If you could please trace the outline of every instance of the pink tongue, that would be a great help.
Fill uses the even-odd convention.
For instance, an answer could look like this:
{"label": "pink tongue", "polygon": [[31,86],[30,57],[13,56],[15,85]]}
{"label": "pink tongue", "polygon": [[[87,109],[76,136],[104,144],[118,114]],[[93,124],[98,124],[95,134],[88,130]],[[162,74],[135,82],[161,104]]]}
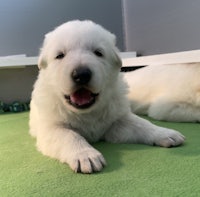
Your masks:
{"label": "pink tongue", "polygon": [[85,89],[81,88],[83,89],[81,89],[77,91],[71,95],[70,96],[71,102],[72,102],[80,106],[87,104],[91,102],[93,98],[91,92],[89,90]]}

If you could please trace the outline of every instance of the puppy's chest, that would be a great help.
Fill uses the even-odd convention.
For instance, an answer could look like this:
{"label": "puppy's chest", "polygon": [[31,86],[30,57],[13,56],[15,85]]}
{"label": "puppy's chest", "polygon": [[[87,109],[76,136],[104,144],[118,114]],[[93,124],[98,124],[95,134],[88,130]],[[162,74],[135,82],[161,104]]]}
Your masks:
{"label": "puppy's chest", "polygon": [[111,126],[111,122],[103,119],[94,118],[92,119],[88,119],[82,120],[84,119],[78,120],[73,120],[68,123],[68,125],[70,128],[71,129],[78,133],[82,136],[88,141],[91,142],[95,142],[103,138],[104,135],[107,130],[108,132],[109,127]]}

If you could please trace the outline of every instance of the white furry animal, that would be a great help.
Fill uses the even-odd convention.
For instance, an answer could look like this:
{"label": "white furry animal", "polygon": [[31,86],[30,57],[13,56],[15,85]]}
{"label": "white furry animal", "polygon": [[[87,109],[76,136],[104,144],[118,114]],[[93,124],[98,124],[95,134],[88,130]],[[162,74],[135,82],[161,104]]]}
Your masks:
{"label": "white furry animal", "polygon": [[130,91],[128,96],[131,102],[132,111],[137,114],[143,115],[147,115],[158,120],[162,120],[178,122],[200,122],[200,78],[199,80],[200,72],[200,63],[192,63],[190,64],[159,65],[150,66],[137,70],[133,72],[127,73],[125,77],[130,87]]}
{"label": "white furry animal", "polygon": [[68,163],[72,170],[76,172],[89,173],[99,171],[106,165],[106,161],[101,153],[90,145],[89,143],[101,140],[116,143],[141,143],[166,147],[177,146],[184,142],[184,136],[176,131],[156,126],[147,121],[142,119],[131,113],[129,103],[126,96],[127,90],[126,84],[123,80],[120,72],[121,63],[115,43],[115,36],[98,25],[90,21],[71,21],[60,26],[46,35],[44,43],[39,59],[38,65],[40,69],[39,75],[34,87],[32,95],[30,118],[30,131],[31,135],[37,138],[37,147],[43,154],[59,160],[64,163]]}

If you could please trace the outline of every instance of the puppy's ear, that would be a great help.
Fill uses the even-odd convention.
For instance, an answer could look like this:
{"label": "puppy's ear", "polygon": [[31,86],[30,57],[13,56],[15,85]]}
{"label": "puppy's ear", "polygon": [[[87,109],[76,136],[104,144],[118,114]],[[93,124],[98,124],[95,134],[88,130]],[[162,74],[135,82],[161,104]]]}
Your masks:
{"label": "puppy's ear", "polygon": [[46,68],[48,63],[47,62],[47,51],[48,45],[47,47],[48,43],[49,37],[51,33],[52,32],[48,33],[45,35],[45,36],[42,48],[41,48],[39,57],[38,62],[38,68],[41,69]]}
{"label": "puppy's ear", "polygon": [[43,49],[42,49],[39,56],[38,63],[38,67],[40,70],[47,67],[47,61],[45,55],[44,53],[43,55]]}
{"label": "puppy's ear", "polygon": [[47,67],[47,63],[46,59],[42,53],[41,51],[38,61],[38,67],[40,70]]}
{"label": "puppy's ear", "polygon": [[119,50],[116,45],[116,36],[113,34],[111,34],[112,38],[111,37],[113,45],[112,52],[112,57],[114,61],[114,64],[120,68],[122,67],[122,61],[119,55]]}
{"label": "puppy's ear", "polygon": [[122,61],[119,55],[119,51],[115,46],[115,49],[113,51],[113,58],[116,66],[120,68],[122,67]]}

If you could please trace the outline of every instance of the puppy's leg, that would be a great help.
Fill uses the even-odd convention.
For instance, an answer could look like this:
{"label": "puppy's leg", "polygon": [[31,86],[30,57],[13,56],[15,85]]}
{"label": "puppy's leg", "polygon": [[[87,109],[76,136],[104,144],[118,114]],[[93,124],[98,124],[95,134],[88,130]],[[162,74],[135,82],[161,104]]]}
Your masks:
{"label": "puppy's leg", "polygon": [[68,163],[72,170],[76,172],[89,173],[100,171],[106,164],[105,160],[101,153],[95,149],[90,145],[88,143],[84,138],[77,133],[71,130],[67,130],[66,128],[58,127],[57,128],[50,126],[52,127],[46,128],[48,127],[44,128],[38,132],[37,133],[37,146],[40,151],[45,155],[55,158],[61,161],[61,162]]}
{"label": "puppy's leg", "polygon": [[178,132],[174,130],[161,127],[155,125],[146,120],[143,119],[133,114],[129,113],[121,119],[115,122],[109,131],[105,136],[105,140],[116,143],[139,143],[151,145],[156,145],[164,147],[169,147],[181,145],[184,141],[184,136]]}

